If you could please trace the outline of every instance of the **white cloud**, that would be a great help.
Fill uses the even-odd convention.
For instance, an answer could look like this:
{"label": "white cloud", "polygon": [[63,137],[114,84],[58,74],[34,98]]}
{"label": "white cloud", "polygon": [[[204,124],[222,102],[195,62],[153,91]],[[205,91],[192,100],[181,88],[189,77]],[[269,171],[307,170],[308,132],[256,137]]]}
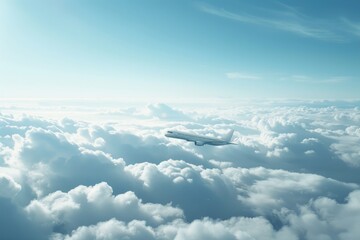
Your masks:
{"label": "white cloud", "polygon": [[10,176],[5,175],[0,172],[0,197],[5,197],[10,198],[15,196],[21,189],[21,185],[19,184]]}
{"label": "white cloud", "polygon": [[126,223],[119,221],[115,219],[110,220],[105,222],[100,222],[95,225],[79,227],[79,228],[72,232],[71,236],[64,236],[60,234],[53,234],[51,238],[53,240],[58,240],[62,239],[67,240],[77,240],[100,239],[104,240],[123,239],[150,239],[148,240],[155,239],[153,231],[151,227],[146,226],[144,221],[134,220],[126,224]]}
{"label": "white cloud", "polygon": [[[291,209],[295,208],[297,204],[304,204],[310,199],[319,196],[330,196],[334,198],[340,199],[344,198],[349,191],[357,188],[358,185],[346,184],[330,179],[324,178],[318,175],[310,174],[293,173],[281,170],[271,170],[259,167],[261,168],[242,169],[229,168],[224,170],[225,175],[232,180],[234,186],[236,186],[239,200],[253,210],[266,215],[271,215],[272,211],[286,207]],[[342,191],[348,188],[348,191],[342,192]]]}
{"label": "white cloud", "polygon": [[[23,228],[26,234],[32,233],[39,239],[46,239],[50,236],[55,239],[111,239],[120,237],[156,239],[188,239],[192,238],[235,239],[301,239],[305,235],[310,237],[351,238],[357,231],[348,221],[358,221],[345,215],[350,208],[357,212],[359,180],[357,159],[360,123],[360,110],[348,102],[322,102],[288,103],[285,107],[273,102],[265,106],[250,106],[196,109],[191,112],[161,104],[150,107],[153,111],[144,112],[136,108],[128,118],[137,119],[133,124],[87,122],[68,119],[53,120],[35,117],[20,117],[0,115],[0,211],[14,217],[10,219],[0,216],[0,225],[8,224],[6,229]],[[214,136],[234,127],[237,145],[218,147],[198,147],[184,141],[171,141],[162,135],[165,128],[180,128]],[[22,234],[9,230],[3,236],[15,236],[20,239],[24,238]],[[342,218],[348,225],[340,223]],[[335,222],[334,216],[340,220]]]}
{"label": "white cloud", "polygon": [[113,219],[93,225],[85,227],[80,227],[74,231],[70,235],[54,234],[51,239],[64,239],[68,240],[75,239],[116,239],[120,238],[141,239],[175,239],[177,240],[194,239],[256,239],[262,240],[269,239],[286,240],[298,239],[297,236],[286,227],[276,231],[266,219],[260,217],[252,218],[242,218],[238,217],[223,221],[206,218],[200,220],[196,220],[191,223],[186,223],[181,220],[179,220],[154,228],[146,225],[144,221],[134,220],[126,224],[124,222]]}
{"label": "white cloud", "polygon": [[310,155],[315,153],[315,151],[313,150],[308,150],[304,152],[306,155]]}
{"label": "white cloud", "polygon": [[41,225],[59,226],[68,232],[83,225],[88,225],[114,218],[128,222],[135,219],[144,221],[151,226],[157,226],[183,216],[182,210],[169,205],[165,205],[149,203],[144,203],[131,191],[121,194],[115,196],[111,187],[107,183],[103,182],[93,186],[87,187],[83,186],[79,186],[66,193],[58,191],[50,194],[43,198],[37,200],[33,200],[25,209],[30,219],[34,219]]}
{"label": "white cloud", "polygon": [[307,239],[357,239],[360,233],[358,226],[358,222],[360,221],[360,192],[358,190],[349,194],[347,202],[343,203],[339,203],[329,198],[323,197],[310,202],[306,205],[300,207],[299,211],[288,211],[284,209],[281,214],[283,215],[284,219],[294,231],[298,235],[302,234]]}
{"label": "white cloud", "polygon": [[306,138],[302,140],[301,143],[304,144],[308,144],[317,143],[320,141],[318,139],[314,138]]}
{"label": "white cloud", "polygon": [[155,118],[171,121],[182,121],[191,120],[191,118],[182,112],[182,111],[174,109],[165,104],[159,103],[161,104],[151,104],[147,106],[147,108],[144,113],[148,116],[153,117],[157,117]]}
{"label": "white cloud", "polygon": [[359,167],[360,165],[360,141],[358,137],[347,137],[349,138],[342,137],[342,141],[339,143],[335,143],[331,145],[331,149],[345,162],[352,165]]}
{"label": "white cloud", "polygon": [[266,154],[266,156],[270,158],[273,157],[279,157],[283,154],[290,151],[289,150],[286,146],[285,148],[275,148],[274,150],[270,151],[269,150]]}

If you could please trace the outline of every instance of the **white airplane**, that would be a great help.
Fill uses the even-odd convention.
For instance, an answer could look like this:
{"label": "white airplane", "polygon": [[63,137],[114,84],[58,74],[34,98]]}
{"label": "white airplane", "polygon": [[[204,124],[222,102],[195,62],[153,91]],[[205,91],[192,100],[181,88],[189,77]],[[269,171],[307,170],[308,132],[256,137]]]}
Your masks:
{"label": "white airplane", "polygon": [[206,144],[211,145],[217,146],[231,144],[236,144],[231,142],[234,130],[230,130],[222,139],[198,135],[185,132],[179,131],[169,130],[165,135],[166,137],[173,138],[182,139],[188,141],[195,142],[193,143],[197,146],[202,146]]}

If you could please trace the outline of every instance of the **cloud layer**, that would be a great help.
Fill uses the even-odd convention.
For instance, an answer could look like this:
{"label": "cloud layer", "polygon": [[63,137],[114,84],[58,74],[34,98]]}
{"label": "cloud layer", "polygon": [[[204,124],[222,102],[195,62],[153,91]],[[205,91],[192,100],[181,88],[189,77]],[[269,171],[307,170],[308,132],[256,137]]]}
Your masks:
{"label": "cloud layer", "polygon": [[[355,223],[359,222],[360,210],[359,144],[360,114],[359,107],[342,107],[335,104],[317,107],[312,104],[304,103],[294,106],[280,107],[273,103],[267,106],[206,108],[188,111],[163,104],[155,104],[140,108],[93,111],[94,115],[131,119],[131,123],[111,122],[87,122],[68,118],[54,119],[24,115],[0,115],[0,210],[5,213],[0,218],[2,236],[7,239],[14,239],[32,235],[34,239],[117,239],[121,237],[133,239],[317,239],[354,239],[359,234]],[[163,134],[166,129],[180,129],[216,137],[226,133],[229,128],[236,129],[234,142],[238,145],[219,147],[206,146],[199,147],[187,142],[165,138]],[[20,228],[24,231],[14,231]]]}

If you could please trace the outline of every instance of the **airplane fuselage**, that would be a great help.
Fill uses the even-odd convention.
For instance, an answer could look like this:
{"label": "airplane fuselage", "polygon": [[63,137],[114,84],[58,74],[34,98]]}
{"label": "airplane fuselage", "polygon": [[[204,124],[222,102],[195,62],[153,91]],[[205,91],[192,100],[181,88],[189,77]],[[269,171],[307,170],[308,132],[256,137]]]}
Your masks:
{"label": "airplane fuselage", "polygon": [[164,135],[167,137],[173,138],[180,139],[193,142],[198,146],[202,146],[206,144],[211,145],[217,146],[231,144],[234,144],[228,141],[216,138],[199,135],[178,131],[166,131],[168,132]]}

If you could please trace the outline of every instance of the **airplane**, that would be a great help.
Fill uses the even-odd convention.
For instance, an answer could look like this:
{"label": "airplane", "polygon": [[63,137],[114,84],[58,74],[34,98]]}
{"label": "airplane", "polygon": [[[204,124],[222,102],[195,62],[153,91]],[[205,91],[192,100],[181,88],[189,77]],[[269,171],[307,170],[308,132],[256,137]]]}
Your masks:
{"label": "airplane", "polygon": [[230,130],[222,139],[205,136],[179,131],[169,130],[165,135],[167,137],[171,138],[175,138],[193,142],[197,146],[202,146],[206,144],[216,146],[231,144],[237,144],[231,142],[234,130]]}

